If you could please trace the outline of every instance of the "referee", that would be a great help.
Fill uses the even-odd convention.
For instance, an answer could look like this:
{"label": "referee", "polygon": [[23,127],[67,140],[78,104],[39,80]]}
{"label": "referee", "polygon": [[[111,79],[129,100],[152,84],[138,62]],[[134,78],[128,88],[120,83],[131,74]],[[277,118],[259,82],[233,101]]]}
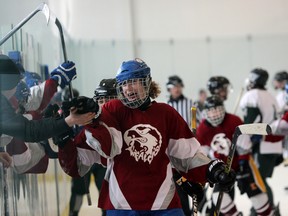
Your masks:
{"label": "referee", "polygon": [[[180,114],[190,127],[191,125],[191,114],[192,100],[185,97],[182,92],[183,90],[184,85],[181,78],[179,76],[175,75],[173,76],[169,76],[167,84],[166,82],[167,91],[168,91],[170,95],[169,99],[167,103],[175,109]],[[191,210],[187,193],[185,192],[176,184],[177,191],[181,202],[183,211],[186,216],[190,216],[191,214]]]}
{"label": "referee", "polygon": [[175,75],[168,77],[168,81],[166,85],[168,91],[170,95],[169,99],[167,103],[171,106],[178,111],[179,115],[180,114],[190,127],[191,125],[191,114],[192,100],[187,98],[183,94],[183,89],[184,85],[182,80],[179,76]]}

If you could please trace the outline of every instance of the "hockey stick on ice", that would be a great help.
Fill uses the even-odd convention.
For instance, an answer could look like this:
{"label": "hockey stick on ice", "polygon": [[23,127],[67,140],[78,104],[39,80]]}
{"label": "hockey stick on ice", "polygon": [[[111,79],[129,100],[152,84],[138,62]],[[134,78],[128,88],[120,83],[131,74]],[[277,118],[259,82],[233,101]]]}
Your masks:
{"label": "hockey stick on ice", "polygon": [[[240,125],[236,127],[233,135],[229,155],[228,154],[226,165],[225,172],[228,173],[230,172],[233,159],[236,148],[238,137],[243,134],[256,135],[266,135],[271,134],[272,131],[270,126],[268,124],[264,123],[256,123],[252,124],[246,124]],[[214,212],[213,216],[219,216],[220,212],[220,208],[223,196],[223,191],[220,191]]]}
{"label": "hockey stick on ice", "polygon": [[47,25],[49,23],[49,19],[50,17],[49,13],[49,9],[46,3],[42,3],[33,11],[25,18],[19,23],[9,32],[2,38],[0,42],[0,46],[12,36],[17,31],[26,23],[36,14],[40,11],[45,15],[47,21]]}

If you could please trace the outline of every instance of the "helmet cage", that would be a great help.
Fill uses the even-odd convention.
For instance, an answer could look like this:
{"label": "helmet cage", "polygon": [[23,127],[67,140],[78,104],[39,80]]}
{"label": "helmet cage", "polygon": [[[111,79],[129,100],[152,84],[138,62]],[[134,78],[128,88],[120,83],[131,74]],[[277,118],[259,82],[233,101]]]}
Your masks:
{"label": "helmet cage", "polygon": [[149,92],[151,83],[151,77],[149,76],[144,77],[146,78],[140,78],[130,79],[117,83],[116,87],[118,98],[124,105],[130,108],[135,109],[139,107],[146,101],[149,96]]}
{"label": "helmet cage", "polygon": [[216,127],[222,123],[224,119],[225,115],[225,107],[222,105],[218,106],[205,109],[204,110],[203,114],[205,119],[214,127]]}

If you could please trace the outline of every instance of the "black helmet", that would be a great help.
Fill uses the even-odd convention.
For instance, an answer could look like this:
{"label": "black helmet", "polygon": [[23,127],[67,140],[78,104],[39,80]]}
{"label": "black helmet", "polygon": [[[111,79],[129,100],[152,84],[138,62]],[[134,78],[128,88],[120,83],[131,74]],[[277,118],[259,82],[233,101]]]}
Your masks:
{"label": "black helmet", "polygon": [[249,87],[252,88],[257,88],[264,89],[267,81],[269,77],[269,75],[267,71],[261,68],[256,68],[251,71],[248,80],[249,78]]}
{"label": "black helmet", "polygon": [[216,95],[212,95],[214,96],[211,96],[207,98],[206,99],[204,105],[204,109],[208,109],[217,107],[218,106],[223,106],[223,101]]}
{"label": "black helmet", "polygon": [[105,79],[101,80],[101,81],[98,87],[95,89],[94,94],[94,99],[97,100],[101,97],[117,97],[116,84],[116,80],[115,78],[113,79]]}
{"label": "black helmet", "polygon": [[167,81],[166,86],[168,90],[173,87],[177,85],[181,85],[179,86],[184,87],[183,81],[182,80],[179,76],[175,75],[172,76],[171,75],[168,79],[168,83]]}
{"label": "black helmet", "polygon": [[285,71],[279,71],[281,72],[277,72],[274,77],[274,81],[275,80],[279,82],[286,81],[288,80],[288,73]]}
{"label": "black helmet", "polygon": [[225,108],[221,99],[221,98],[216,95],[214,95],[207,98],[204,104],[204,110],[203,115],[207,122],[208,122],[214,127],[216,127],[222,123],[224,119],[225,115]]}
{"label": "black helmet", "polygon": [[210,94],[215,95],[213,94],[217,94],[217,90],[219,90],[219,89],[224,87],[226,85],[230,85],[230,84],[229,80],[225,77],[221,76],[214,76],[212,77],[208,80],[207,87],[210,92]]}

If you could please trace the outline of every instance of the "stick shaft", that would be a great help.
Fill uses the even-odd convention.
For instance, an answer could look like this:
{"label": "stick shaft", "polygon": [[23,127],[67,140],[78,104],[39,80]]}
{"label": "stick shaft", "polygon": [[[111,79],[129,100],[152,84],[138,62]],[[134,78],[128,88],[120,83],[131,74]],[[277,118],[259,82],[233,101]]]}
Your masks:
{"label": "stick shaft", "polygon": [[4,43],[17,31],[26,23],[36,14],[44,8],[45,4],[46,3],[43,3],[41,4],[25,18],[12,29],[2,38],[0,42],[0,46]]}

